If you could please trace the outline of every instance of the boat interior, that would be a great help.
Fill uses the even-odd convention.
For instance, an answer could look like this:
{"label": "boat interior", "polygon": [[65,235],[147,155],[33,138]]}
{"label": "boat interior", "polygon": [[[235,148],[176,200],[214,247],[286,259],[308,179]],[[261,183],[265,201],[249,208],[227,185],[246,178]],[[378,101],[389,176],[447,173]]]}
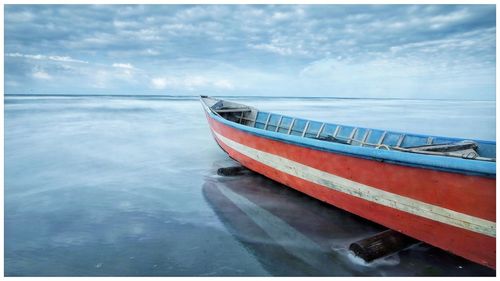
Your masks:
{"label": "boat interior", "polygon": [[217,115],[229,121],[256,128],[279,133],[309,138],[355,146],[359,146],[413,153],[454,157],[475,160],[496,162],[496,142],[491,142],[412,134],[376,129],[349,126],[315,121],[291,117],[279,114],[259,111],[255,108],[232,102],[202,96],[204,103]]}

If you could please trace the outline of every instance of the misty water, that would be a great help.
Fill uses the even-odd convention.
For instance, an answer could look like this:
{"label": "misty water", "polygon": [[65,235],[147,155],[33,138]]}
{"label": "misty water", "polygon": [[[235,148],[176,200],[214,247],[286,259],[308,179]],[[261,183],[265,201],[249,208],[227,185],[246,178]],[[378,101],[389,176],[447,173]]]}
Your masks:
{"label": "misty water", "polygon": [[[495,275],[494,271],[425,244],[417,245],[371,264],[365,264],[346,251],[350,243],[385,229],[380,226],[323,203],[256,174],[250,173],[237,177],[221,177],[216,175],[217,168],[235,165],[213,140],[200,104],[196,98],[141,97],[47,96],[6,96],[4,103],[5,122],[4,267],[6,276],[290,276],[360,276]],[[360,99],[301,99],[235,98],[234,100],[267,110],[295,116],[352,125],[469,138],[495,140],[495,101],[370,100]]]}

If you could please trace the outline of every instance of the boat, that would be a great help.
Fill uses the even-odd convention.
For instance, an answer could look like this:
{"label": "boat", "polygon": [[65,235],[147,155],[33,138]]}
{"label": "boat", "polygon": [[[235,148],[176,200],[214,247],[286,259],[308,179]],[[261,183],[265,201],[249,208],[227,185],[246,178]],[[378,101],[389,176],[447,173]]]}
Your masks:
{"label": "boat", "polygon": [[496,269],[496,142],[407,133],[371,128],[367,128],[309,120],[259,110],[253,107],[208,96],[201,96],[201,101],[211,131],[216,142],[229,156],[249,169],[324,202],[482,265]]}

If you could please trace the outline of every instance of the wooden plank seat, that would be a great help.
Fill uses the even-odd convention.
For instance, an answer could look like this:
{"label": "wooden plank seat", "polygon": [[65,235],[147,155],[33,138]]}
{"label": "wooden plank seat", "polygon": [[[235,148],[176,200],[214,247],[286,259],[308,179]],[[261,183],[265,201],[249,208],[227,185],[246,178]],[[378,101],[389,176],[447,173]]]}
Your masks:
{"label": "wooden plank seat", "polygon": [[248,112],[252,111],[250,107],[249,107],[227,106],[224,102],[220,101],[219,101],[210,107],[210,108],[218,113],[241,113]]}
{"label": "wooden plank seat", "polygon": [[478,146],[476,142],[470,141],[461,141],[459,142],[443,144],[424,145],[420,146],[407,147],[405,148],[414,151],[425,151],[446,152],[459,151],[463,150],[472,149],[476,150]]}
{"label": "wooden plank seat", "polygon": [[224,108],[220,109],[216,109],[215,111],[218,113],[236,113],[249,112],[252,110],[249,108]]}

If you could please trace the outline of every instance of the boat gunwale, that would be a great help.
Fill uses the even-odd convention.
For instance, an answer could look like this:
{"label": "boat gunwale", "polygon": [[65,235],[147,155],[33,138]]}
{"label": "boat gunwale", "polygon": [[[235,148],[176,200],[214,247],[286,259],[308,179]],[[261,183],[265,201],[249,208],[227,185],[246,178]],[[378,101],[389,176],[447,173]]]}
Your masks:
{"label": "boat gunwale", "polygon": [[[407,166],[452,172],[470,175],[476,175],[490,177],[496,177],[496,162],[492,162],[435,155],[429,155],[387,150],[377,149],[370,147],[354,146],[325,141],[312,138],[308,138],[269,131],[245,125],[230,121],[214,113],[203,100],[203,98],[218,100],[210,97],[202,97],[201,99],[205,110],[212,118],[224,124],[244,132],[261,137],[313,149],[355,157]],[[496,144],[496,141],[491,141],[473,140],[490,144]],[[459,138],[451,138],[445,137],[451,140],[464,140]],[[305,120],[314,121],[304,118],[299,118]],[[423,137],[428,135],[419,135]],[[270,112],[265,113],[276,114]],[[389,131],[397,133],[396,131]]]}

